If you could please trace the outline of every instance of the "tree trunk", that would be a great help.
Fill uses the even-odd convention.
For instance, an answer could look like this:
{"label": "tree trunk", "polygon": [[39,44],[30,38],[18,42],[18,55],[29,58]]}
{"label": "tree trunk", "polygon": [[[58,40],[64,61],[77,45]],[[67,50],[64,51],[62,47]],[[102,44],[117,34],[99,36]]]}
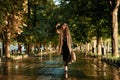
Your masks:
{"label": "tree trunk", "polygon": [[120,4],[120,0],[108,0],[109,5],[111,10],[112,18],[112,55],[116,57],[119,57],[118,50],[118,11]]}
{"label": "tree trunk", "polygon": [[107,41],[107,53],[110,53],[110,43],[111,42]]}
{"label": "tree trunk", "polygon": [[5,46],[3,42],[2,43],[2,56],[5,55]]}
{"label": "tree trunk", "polygon": [[116,5],[116,7],[112,12],[112,30],[113,34],[112,35],[112,52],[113,56],[118,57],[119,57],[118,50],[118,7]]}
{"label": "tree trunk", "polygon": [[89,43],[86,43],[85,47],[86,45],[86,51],[85,51],[87,56],[88,52],[89,52]]}
{"label": "tree trunk", "polygon": [[96,53],[96,40],[93,40],[92,45],[92,53]]}
{"label": "tree trunk", "polygon": [[[27,25],[29,31],[30,28],[30,0],[28,0],[28,18]],[[30,54],[30,44],[28,42],[26,49],[26,53],[29,54]]]}
{"label": "tree trunk", "polygon": [[106,55],[106,50],[107,48],[105,40],[104,43],[102,40],[102,55]]}
{"label": "tree trunk", "polygon": [[101,55],[102,53],[101,47],[102,41],[102,37],[98,37],[100,38],[97,38],[97,51],[98,55]]}
{"label": "tree trunk", "polygon": [[5,50],[6,58],[10,58],[10,35],[9,30],[6,35],[6,39],[5,46]]}

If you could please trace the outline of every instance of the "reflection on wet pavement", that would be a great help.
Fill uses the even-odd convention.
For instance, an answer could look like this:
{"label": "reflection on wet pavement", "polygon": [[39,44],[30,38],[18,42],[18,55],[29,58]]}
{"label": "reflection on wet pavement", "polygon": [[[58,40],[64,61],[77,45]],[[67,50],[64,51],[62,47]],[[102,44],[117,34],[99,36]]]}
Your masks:
{"label": "reflection on wet pavement", "polygon": [[45,55],[38,57],[30,57],[27,59],[22,60],[18,61],[1,62],[0,65],[0,80],[120,80],[120,78],[119,69],[115,67],[109,65],[103,62],[99,59],[95,58],[83,57],[79,52],[77,55],[77,59],[76,63],[70,64],[69,67],[69,71],[67,72],[64,71],[63,63],[62,61],[62,57],[59,55],[53,54]]}

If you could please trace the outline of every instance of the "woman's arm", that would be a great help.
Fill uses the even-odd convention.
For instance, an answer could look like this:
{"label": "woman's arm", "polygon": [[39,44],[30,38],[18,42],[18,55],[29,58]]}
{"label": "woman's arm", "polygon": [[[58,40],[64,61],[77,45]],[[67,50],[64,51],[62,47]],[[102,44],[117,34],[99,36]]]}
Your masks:
{"label": "woman's arm", "polygon": [[59,34],[60,34],[60,32],[57,28],[56,33]]}
{"label": "woman's arm", "polygon": [[56,26],[56,33],[59,34],[60,34],[60,30],[58,30],[58,26],[60,26],[60,24],[59,22]]}

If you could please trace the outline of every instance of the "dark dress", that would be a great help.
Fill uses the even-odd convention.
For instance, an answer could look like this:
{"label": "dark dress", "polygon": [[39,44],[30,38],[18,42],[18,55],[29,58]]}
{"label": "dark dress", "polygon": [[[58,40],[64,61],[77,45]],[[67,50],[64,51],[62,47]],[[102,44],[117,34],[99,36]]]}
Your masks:
{"label": "dark dress", "polygon": [[65,62],[65,66],[66,66],[69,64],[67,63],[71,61],[71,57],[69,49],[67,43],[67,39],[65,35],[63,38],[63,44],[62,48],[63,60]]}

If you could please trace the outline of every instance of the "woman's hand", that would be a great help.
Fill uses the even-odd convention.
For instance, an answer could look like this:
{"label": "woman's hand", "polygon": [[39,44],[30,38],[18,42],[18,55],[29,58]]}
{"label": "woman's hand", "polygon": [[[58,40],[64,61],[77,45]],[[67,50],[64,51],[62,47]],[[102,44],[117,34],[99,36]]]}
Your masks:
{"label": "woman's hand", "polygon": [[60,23],[57,23],[56,28],[61,25],[60,24]]}

